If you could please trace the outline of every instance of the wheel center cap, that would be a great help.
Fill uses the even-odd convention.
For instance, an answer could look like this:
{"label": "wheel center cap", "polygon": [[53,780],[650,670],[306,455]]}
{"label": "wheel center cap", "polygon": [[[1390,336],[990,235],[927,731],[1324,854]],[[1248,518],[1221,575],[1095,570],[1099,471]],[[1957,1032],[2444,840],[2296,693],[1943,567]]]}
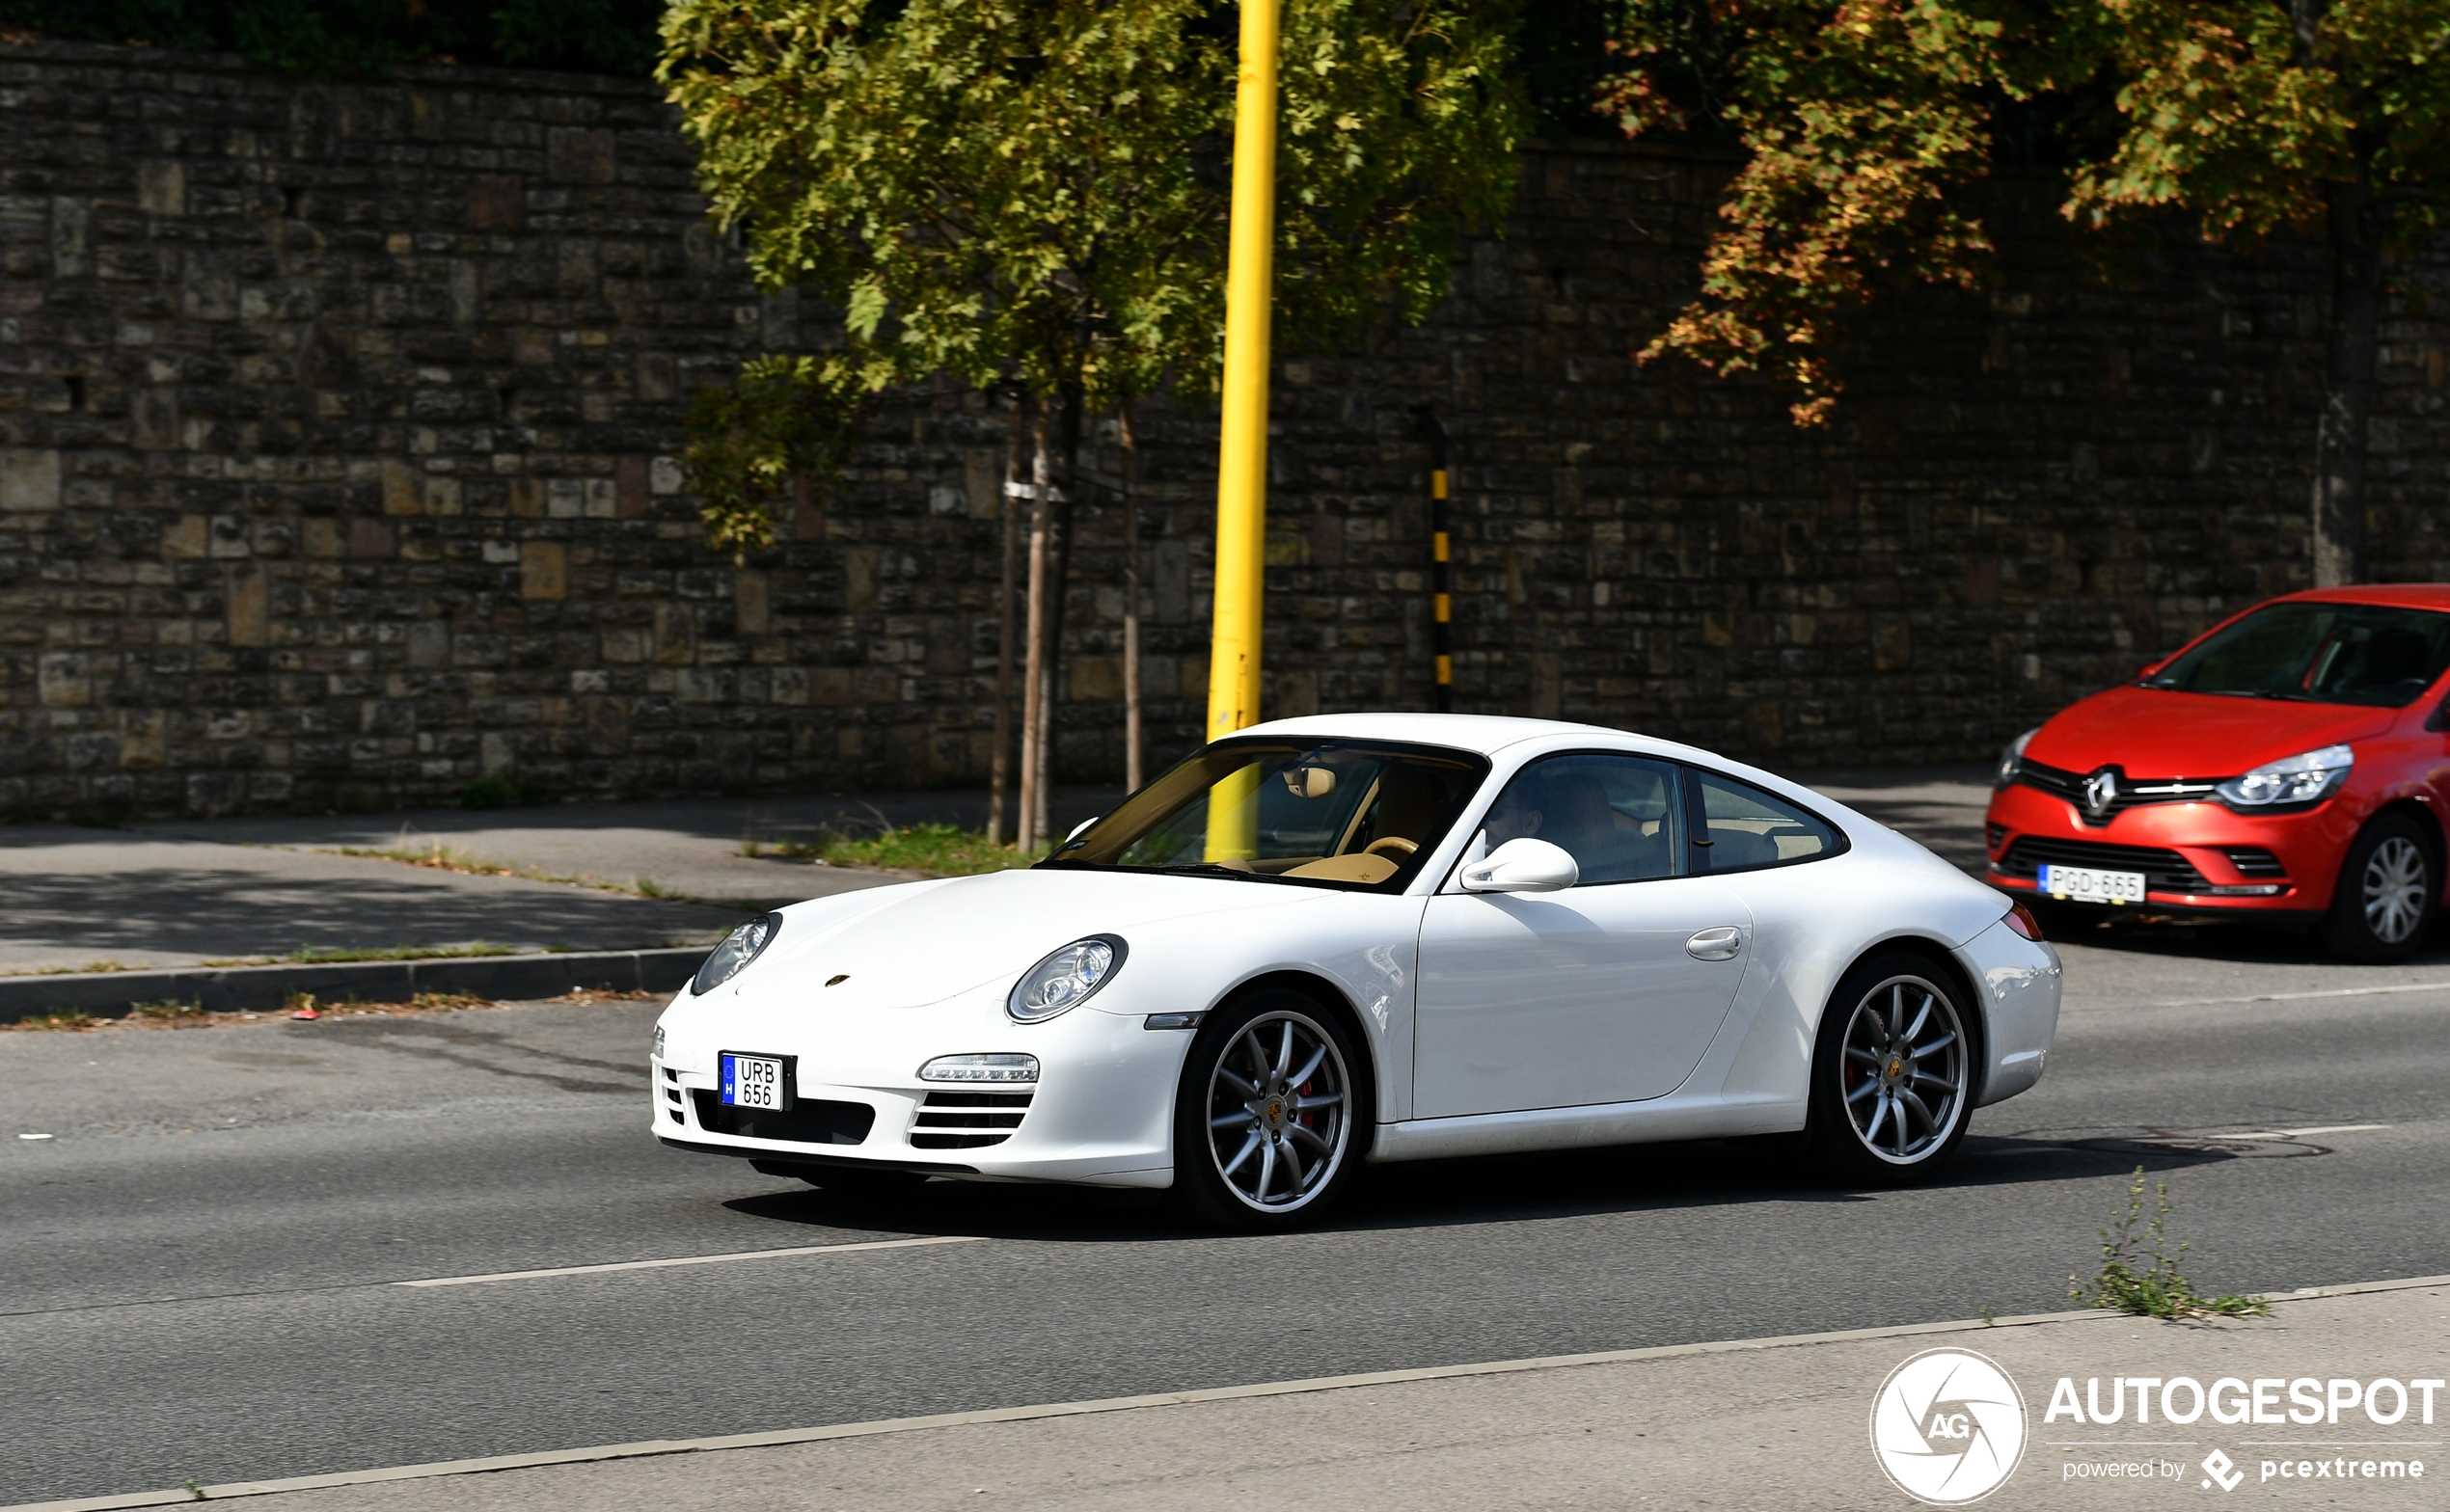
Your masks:
{"label": "wheel center cap", "polygon": [[1887,1067],[1887,1076],[1892,1080],[1897,1078],[1901,1073],[1903,1066],[1902,1058],[1892,1057]]}
{"label": "wheel center cap", "polygon": [[1267,1105],[1266,1118],[1270,1123],[1282,1123],[1284,1117],[1285,1108],[1282,1099],[1271,1099]]}

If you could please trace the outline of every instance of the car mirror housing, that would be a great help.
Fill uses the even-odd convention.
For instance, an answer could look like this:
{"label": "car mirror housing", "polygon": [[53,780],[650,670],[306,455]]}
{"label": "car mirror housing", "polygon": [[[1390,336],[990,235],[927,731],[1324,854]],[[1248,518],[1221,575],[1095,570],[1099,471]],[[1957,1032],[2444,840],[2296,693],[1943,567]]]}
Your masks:
{"label": "car mirror housing", "polygon": [[1529,836],[1508,841],[1482,859],[1468,863],[1458,873],[1459,883],[1464,891],[1481,893],[1547,892],[1568,889],[1579,881],[1579,868],[1570,853],[1555,844]]}

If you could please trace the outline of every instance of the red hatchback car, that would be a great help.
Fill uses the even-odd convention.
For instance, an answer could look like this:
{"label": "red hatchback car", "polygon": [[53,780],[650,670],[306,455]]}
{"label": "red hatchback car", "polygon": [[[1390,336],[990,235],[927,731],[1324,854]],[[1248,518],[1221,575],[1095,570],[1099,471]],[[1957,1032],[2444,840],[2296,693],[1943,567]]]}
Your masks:
{"label": "red hatchback car", "polygon": [[2328,588],[2274,599],[2222,622],[2127,684],[2083,699],[2015,741],[2002,755],[1987,815],[1989,872],[1995,885],[2070,909],[2139,908],[2315,927],[2336,953],[2367,962],[2400,959],[2420,949],[2442,894],[2450,771],[2450,584]]}

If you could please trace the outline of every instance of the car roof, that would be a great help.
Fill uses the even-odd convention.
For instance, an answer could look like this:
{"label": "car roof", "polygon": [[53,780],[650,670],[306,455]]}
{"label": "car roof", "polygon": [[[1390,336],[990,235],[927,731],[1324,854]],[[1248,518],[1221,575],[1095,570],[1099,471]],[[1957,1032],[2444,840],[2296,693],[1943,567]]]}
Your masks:
{"label": "car roof", "polygon": [[2450,611],[2450,583],[2399,583],[2354,585],[2310,589],[2288,594],[2271,602],[2302,601],[2363,604]]}
{"label": "car roof", "polygon": [[1414,713],[1358,713],[1290,717],[1266,722],[1234,732],[1234,737],[1347,738],[1441,745],[1487,755],[1526,741],[1560,736],[1603,737],[1613,742],[1632,742],[1665,750],[1674,742],[1649,741],[1626,731],[1584,723],[1490,716]]}

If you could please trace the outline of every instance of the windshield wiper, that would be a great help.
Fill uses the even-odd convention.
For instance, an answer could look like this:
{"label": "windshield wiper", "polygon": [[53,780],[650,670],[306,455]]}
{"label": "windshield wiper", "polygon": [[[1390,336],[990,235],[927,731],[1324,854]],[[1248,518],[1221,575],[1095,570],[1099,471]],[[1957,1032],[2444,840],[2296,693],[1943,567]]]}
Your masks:
{"label": "windshield wiper", "polygon": [[1273,882],[1284,879],[1273,875],[1242,870],[1210,862],[1169,864],[1156,869],[1162,872],[1224,877],[1238,879]]}
{"label": "windshield wiper", "polygon": [[2314,702],[2319,700],[2310,695],[2300,691],[2276,689],[2255,689],[2249,695],[2258,698],[2271,700]]}

